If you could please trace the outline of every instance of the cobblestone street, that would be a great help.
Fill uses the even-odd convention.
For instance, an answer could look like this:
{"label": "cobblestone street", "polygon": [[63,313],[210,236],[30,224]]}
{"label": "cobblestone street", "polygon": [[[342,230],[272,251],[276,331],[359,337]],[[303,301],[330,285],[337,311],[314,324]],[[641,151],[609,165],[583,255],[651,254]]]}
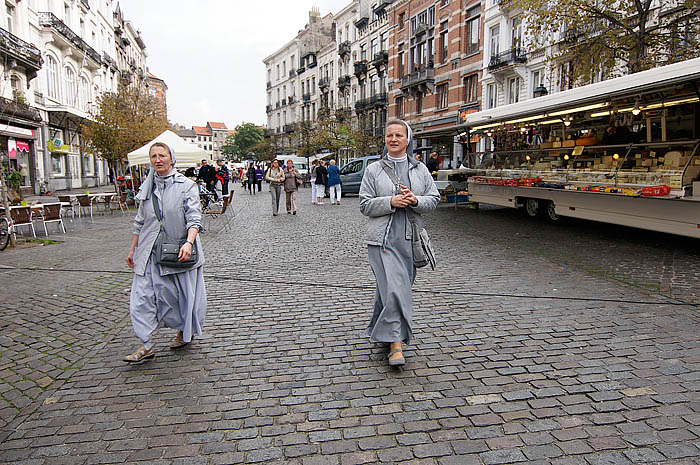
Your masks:
{"label": "cobblestone street", "polygon": [[204,335],[184,351],[168,351],[172,330],[159,331],[156,359],[140,366],[126,366],[120,359],[136,347],[127,309],[131,274],[124,261],[131,239],[131,214],[96,215],[94,221],[71,225],[61,244],[0,252],[0,273],[3,308],[0,323],[0,463],[41,465],[115,463],[182,464],[279,463],[296,465],[405,463],[426,465],[471,464],[700,464],[700,249],[698,241],[626,228],[575,221],[552,224],[529,220],[508,209],[441,206],[426,219],[438,258],[437,271],[420,270],[414,287],[414,342],[406,349],[407,365],[401,372],[386,366],[387,347],[371,343],[362,335],[371,314],[374,281],[362,240],[365,220],[359,213],[357,197],[344,198],[341,206],[311,206],[309,189],[300,190],[299,214],[271,217],[268,191],[250,197],[236,184],[232,215],[207,221],[205,244],[208,309]]}

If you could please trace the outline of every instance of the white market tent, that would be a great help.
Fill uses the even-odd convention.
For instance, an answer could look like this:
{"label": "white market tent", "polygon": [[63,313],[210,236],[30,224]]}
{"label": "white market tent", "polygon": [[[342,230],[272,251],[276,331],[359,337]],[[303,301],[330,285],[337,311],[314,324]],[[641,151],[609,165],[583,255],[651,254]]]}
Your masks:
{"label": "white market tent", "polygon": [[149,151],[150,147],[156,142],[162,142],[168,145],[175,152],[176,162],[176,168],[185,168],[194,167],[204,159],[212,161],[211,156],[205,151],[193,144],[180,137],[168,129],[157,137],[143,146],[129,153],[128,158],[129,166],[144,165],[150,164]]}

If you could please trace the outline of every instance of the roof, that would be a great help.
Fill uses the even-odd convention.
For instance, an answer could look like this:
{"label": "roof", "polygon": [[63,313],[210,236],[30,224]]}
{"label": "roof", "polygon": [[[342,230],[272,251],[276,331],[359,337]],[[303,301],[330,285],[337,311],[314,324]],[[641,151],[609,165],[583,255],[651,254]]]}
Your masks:
{"label": "roof", "polygon": [[213,135],[208,127],[192,126],[192,130],[198,135]]}
{"label": "roof", "polygon": [[227,135],[230,136],[232,136],[236,134],[236,131],[234,130],[229,130]]}
{"label": "roof", "polygon": [[177,135],[181,137],[196,137],[194,130],[190,129],[182,129],[177,131]]}
{"label": "roof", "polygon": [[225,123],[219,122],[207,122],[207,126],[212,129],[222,129],[226,130],[228,129]]}

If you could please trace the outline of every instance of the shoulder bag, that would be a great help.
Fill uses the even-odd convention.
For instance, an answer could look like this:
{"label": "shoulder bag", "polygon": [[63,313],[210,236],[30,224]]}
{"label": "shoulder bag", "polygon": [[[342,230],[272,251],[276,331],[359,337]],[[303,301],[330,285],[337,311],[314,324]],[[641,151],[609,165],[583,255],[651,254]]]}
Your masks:
{"label": "shoulder bag", "polygon": [[[420,268],[429,265],[433,271],[436,266],[436,261],[434,252],[430,238],[425,228],[419,227],[415,218],[415,214],[409,206],[405,210],[407,217],[411,225],[412,233],[412,241],[413,263],[416,268]],[[397,192],[400,192],[401,183],[391,167],[384,159],[381,162],[382,167],[394,185]]]}
{"label": "shoulder bag", "polygon": [[156,262],[160,265],[175,268],[190,268],[196,264],[198,257],[197,248],[193,243],[192,247],[192,251],[189,259],[185,261],[179,261],[178,258],[180,250],[184,243],[187,242],[187,238],[173,239],[169,237],[163,227],[162,220],[162,215],[158,204],[158,200],[152,192],[151,199],[156,218],[160,224],[160,229],[154,245],[156,252]]}

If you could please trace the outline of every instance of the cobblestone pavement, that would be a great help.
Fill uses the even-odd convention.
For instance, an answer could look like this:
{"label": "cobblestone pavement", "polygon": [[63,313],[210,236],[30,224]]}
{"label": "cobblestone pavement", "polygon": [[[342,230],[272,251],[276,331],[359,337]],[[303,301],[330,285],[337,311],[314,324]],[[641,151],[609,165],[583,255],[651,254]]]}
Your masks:
{"label": "cobblestone pavement", "polygon": [[370,343],[362,335],[371,307],[373,280],[361,242],[364,220],[358,213],[358,198],[343,198],[343,206],[309,206],[307,189],[301,191],[299,215],[269,215],[269,195],[248,196],[237,189],[233,217],[214,219],[204,236],[209,307],[204,335],[184,351],[170,352],[166,347],[172,331],[159,332],[157,359],[137,367],[123,365],[120,358],[135,347],[128,317],[128,290],[131,278],[123,262],[130,241],[129,216],[105,215],[67,234],[63,244],[0,252],[3,310],[0,325],[0,462],[38,464],[144,463],[161,464],[285,463],[302,465],[379,463],[448,464],[555,463],[559,464],[700,463],[700,319],[697,306],[700,269],[698,242],[624,228],[572,221],[559,226],[530,221],[506,209],[441,208],[427,219],[439,260],[439,271],[419,271],[415,286],[415,339],[406,352],[408,365],[400,372],[386,366],[387,348]]}

